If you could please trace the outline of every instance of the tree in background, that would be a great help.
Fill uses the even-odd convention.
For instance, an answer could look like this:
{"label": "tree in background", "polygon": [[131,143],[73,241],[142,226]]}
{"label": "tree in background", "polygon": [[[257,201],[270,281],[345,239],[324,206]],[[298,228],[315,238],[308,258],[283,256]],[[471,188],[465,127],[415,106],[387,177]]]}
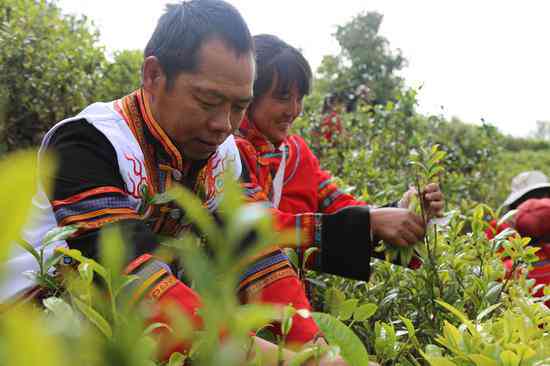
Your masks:
{"label": "tree in background", "polygon": [[535,138],[536,139],[546,140],[550,140],[550,121],[539,120],[537,121],[536,122],[536,126],[535,130],[531,133],[531,137]]}
{"label": "tree in background", "polygon": [[64,16],[59,8],[53,2],[38,2],[30,0],[5,0],[0,7],[1,32],[0,37],[0,82],[6,95],[6,108],[1,127],[2,139],[9,150],[38,144],[43,134],[54,122],[79,111],[96,94],[105,58],[103,49],[96,46],[99,34],[86,17]]}
{"label": "tree in background", "polygon": [[124,51],[115,53],[114,62],[109,62],[106,57],[104,48],[99,45],[99,33],[91,21],[84,16],[80,17],[62,14],[61,10],[53,1],[13,0],[5,0],[0,3],[0,96],[0,153],[39,144],[44,133],[57,121],[76,114],[91,102],[99,100],[110,100],[120,97],[138,86],[142,56],[139,51]]}
{"label": "tree in background", "polygon": [[104,101],[113,100],[121,97],[140,87],[141,83],[140,71],[143,63],[143,52],[140,50],[124,50],[115,52],[114,57],[114,61],[106,65],[104,69],[104,77],[102,81],[102,86],[99,92],[98,99]]}
{"label": "tree in background", "polygon": [[358,15],[349,22],[339,27],[334,35],[342,49],[338,55],[325,56],[318,70],[318,88],[321,93],[346,93],[352,103],[358,98],[362,98],[371,104],[384,104],[388,101],[394,100],[395,95],[403,88],[403,79],[396,74],[400,70],[406,66],[406,60],[402,55],[400,50],[394,51],[390,49],[388,40],[378,33],[384,16],[376,12],[367,12]]}

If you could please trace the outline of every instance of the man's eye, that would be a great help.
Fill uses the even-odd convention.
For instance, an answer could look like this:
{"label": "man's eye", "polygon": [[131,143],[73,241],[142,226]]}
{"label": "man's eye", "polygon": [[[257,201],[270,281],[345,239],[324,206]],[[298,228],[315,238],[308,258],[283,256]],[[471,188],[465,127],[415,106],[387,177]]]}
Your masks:
{"label": "man's eye", "polygon": [[281,101],[288,101],[290,99],[290,95],[280,95],[275,98]]}
{"label": "man's eye", "polygon": [[232,107],[232,108],[235,113],[240,113],[244,111],[247,107],[239,105],[236,105]]}
{"label": "man's eye", "polygon": [[199,103],[203,109],[210,110],[216,107],[218,105],[216,104],[210,103],[200,100],[199,99]]}

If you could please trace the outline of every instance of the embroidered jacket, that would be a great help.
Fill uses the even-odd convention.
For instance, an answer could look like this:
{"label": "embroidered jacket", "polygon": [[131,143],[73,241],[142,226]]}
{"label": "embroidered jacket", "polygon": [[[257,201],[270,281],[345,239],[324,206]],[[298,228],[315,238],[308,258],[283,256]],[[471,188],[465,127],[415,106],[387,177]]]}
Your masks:
{"label": "embroidered jacket", "polygon": [[296,135],[290,135],[279,148],[272,145],[253,125],[248,119],[244,119],[239,130],[236,141],[245,165],[244,171],[249,173],[248,181],[245,186],[250,197],[254,197],[254,191],[261,191],[262,198],[267,201],[271,201],[273,194],[273,179],[278,169],[284,151],[286,159],[281,199],[278,207],[280,211],[297,214],[306,213],[333,213],[344,207],[365,205],[367,204],[340,190],[333,182],[333,178],[330,173],[321,169],[318,160],[302,138]]}
{"label": "embroidered jacket", "polygon": [[[222,174],[230,165],[238,178],[240,174],[241,164],[233,137],[229,137],[208,160],[200,161],[191,161],[182,156],[152,116],[143,90],[139,90],[115,102],[92,104],[75,117],[63,121],[55,125],[45,136],[40,151],[40,156],[48,149],[55,150],[59,161],[58,171],[53,176],[54,192],[48,196],[41,188],[33,203],[38,213],[24,233],[24,238],[35,247],[40,246],[43,236],[53,227],[79,224],[80,230],[66,242],[62,241],[51,247],[45,255],[51,255],[53,247],[66,245],[82,251],[86,256],[95,257],[97,253],[97,230],[108,223],[119,221],[132,224],[132,245],[128,245],[129,261],[153,250],[159,244],[154,234],[176,236],[190,228],[181,209],[171,202],[148,206],[144,197],[164,192],[178,182],[195,192],[210,211],[215,210],[223,188]],[[32,284],[21,276],[21,271],[34,269],[36,262],[28,253],[20,251],[13,254],[8,264],[8,271],[12,275],[7,282],[10,288],[1,291],[4,298]]]}
{"label": "embroidered jacket", "polygon": [[[281,230],[294,230],[296,240],[296,250],[300,259],[308,248],[315,247],[320,248],[320,253],[310,256],[307,263],[309,267],[353,278],[367,280],[370,272],[368,263],[372,252],[368,211],[363,209],[355,218],[357,222],[355,233],[357,242],[363,243],[345,248],[349,243],[341,243],[336,227],[328,228],[326,221],[323,228],[324,216],[335,213],[345,207],[358,206],[364,207],[367,203],[357,200],[352,196],[341,191],[332,181],[331,175],[320,168],[318,161],[303,139],[297,136],[289,136],[280,147],[273,146],[253,125],[246,117],[242,122],[236,140],[243,163],[243,171],[242,176],[245,193],[250,201],[263,202],[271,208],[275,217],[275,224]],[[248,282],[242,281],[240,290],[246,290]],[[279,182],[275,182],[277,175],[282,173],[283,177]],[[284,161],[284,169],[281,170],[281,161]],[[348,253],[349,257],[342,259]]]}

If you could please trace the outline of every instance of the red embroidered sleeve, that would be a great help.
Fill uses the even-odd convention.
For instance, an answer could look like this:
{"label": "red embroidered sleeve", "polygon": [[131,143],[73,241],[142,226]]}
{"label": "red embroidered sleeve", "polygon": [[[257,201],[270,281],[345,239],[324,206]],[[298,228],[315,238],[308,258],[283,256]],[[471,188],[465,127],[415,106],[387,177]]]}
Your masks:
{"label": "red embroidered sleeve", "polygon": [[258,177],[259,170],[257,162],[256,151],[252,145],[247,141],[237,137],[237,145],[240,151],[243,164],[243,180],[242,184],[246,198],[250,202],[261,202],[271,209],[273,215],[275,228],[279,231],[289,231],[293,232],[294,242],[289,244],[295,245],[298,253],[300,255],[311,246],[315,246],[319,247],[321,239],[321,213],[311,213],[295,214],[284,212],[273,207],[268,195],[268,187],[263,187]]}
{"label": "red embroidered sleeve", "polygon": [[329,172],[321,169],[318,159],[309,148],[303,139],[296,136],[293,136],[299,143],[303,159],[308,159],[312,161],[314,169],[314,171],[310,173],[315,177],[315,181],[317,185],[317,195],[319,211],[322,213],[333,213],[345,207],[354,206],[363,206],[367,203],[358,200],[353,196],[344,192],[333,182],[333,178]]}

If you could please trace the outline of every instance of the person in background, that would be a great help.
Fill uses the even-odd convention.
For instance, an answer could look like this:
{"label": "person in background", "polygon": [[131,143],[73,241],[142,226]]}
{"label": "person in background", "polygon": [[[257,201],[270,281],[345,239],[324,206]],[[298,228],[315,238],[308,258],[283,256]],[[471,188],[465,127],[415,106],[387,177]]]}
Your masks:
{"label": "person in background", "polygon": [[320,126],[320,138],[324,138],[331,146],[335,146],[333,139],[333,136],[343,134],[343,127],[341,117],[341,115],[344,111],[344,100],[342,96],[338,94],[331,94],[325,98],[322,111],[323,119]]}
{"label": "person in background", "polygon": [[[510,193],[501,206],[501,210],[504,212],[517,209],[519,205],[531,198],[541,198],[550,197],[550,182],[547,176],[543,173],[539,171],[525,171],[515,176],[512,180]],[[488,239],[492,239],[501,232],[507,228],[513,228],[513,216],[509,222],[505,222],[498,225],[496,219],[490,221],[489,226],[486,230],[486,235]]]}
{"label": "person in background", "polygon": [[[539,257],[539,261],[533,263],[533,269],[528,272],[527,278],[535,280],[535,286],[539,285],[550,286],[550,198],[531,198],[520,204],[515,219],[515,230],[523,237],[531,237],[530,245],[540,248],[535,254]],[[544,296],[542,287],[534,295],[540,297]],[[550,308],[550,300],[545,303]]]}

